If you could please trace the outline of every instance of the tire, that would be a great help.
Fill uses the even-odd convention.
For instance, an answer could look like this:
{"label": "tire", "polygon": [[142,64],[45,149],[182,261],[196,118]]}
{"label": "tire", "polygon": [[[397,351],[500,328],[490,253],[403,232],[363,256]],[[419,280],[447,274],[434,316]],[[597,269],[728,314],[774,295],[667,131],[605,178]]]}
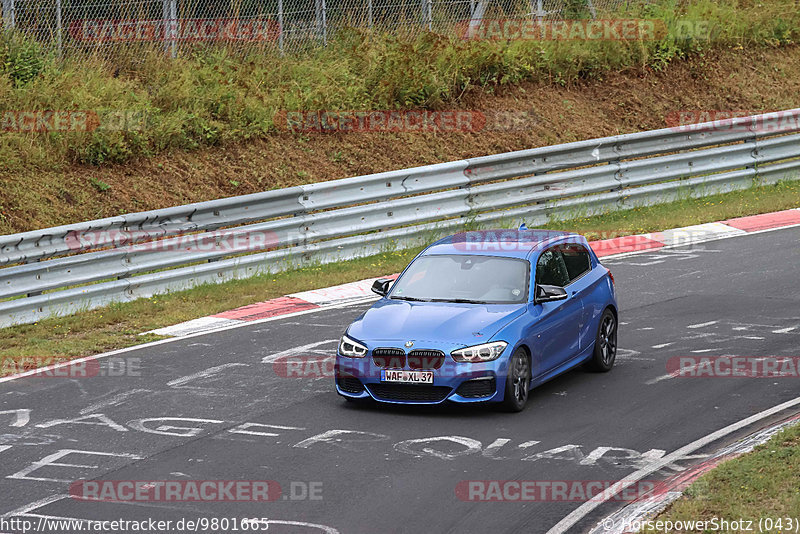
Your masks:
{"label": "tire", "polygon": [[514,352],[509,361],[508,370],[508,374],[506,382],[504,400],[502,404],[503,411],[514,412],[519,412],[523,410],[528,399],[531,379],[531,365],[530,358],[525,349],[520,347]]}
{"label": "tire", "polygon": [[593,355],[586,365],[589,370],[596,372],[607,372],[612,369],[616,357],[617,349],[617,336],[618,324],[617,319],[613,312],[607,308],[601,316],[595,341]]}

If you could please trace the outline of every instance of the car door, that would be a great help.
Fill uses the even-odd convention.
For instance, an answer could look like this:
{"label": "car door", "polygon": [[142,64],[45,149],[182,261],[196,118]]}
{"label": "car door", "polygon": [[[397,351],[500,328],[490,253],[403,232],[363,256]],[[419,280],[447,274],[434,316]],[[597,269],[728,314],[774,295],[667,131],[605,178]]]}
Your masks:
{"label": "car door", "polygon": [[592,324],[593,308],[597,306],[592,297],[592,290],[598,278],[591,275],[592,265],[590,254],[584,246],[578,243],[566,243],[558,246],[565,264],[569,278],[569,283],[566,289],[569,296],[580,300],[582,308],[582,313],[579,325],[579,351],[582,351],[591,345],[594,340],[595,334]]}
{"label": "car door", "polygon": [[[532,351],[534,377],[551,371],[578,355],[580,348],[580,327],[583,311],[580,296],[567,293],[567,298],[559,301],[537,303],[533,302],[528,306],[532,321],[526,336]],[[539,256],[536,263],[534,283],[565,287],[569,284],[569,277],[566,265],[558,245],[545,250]]]}

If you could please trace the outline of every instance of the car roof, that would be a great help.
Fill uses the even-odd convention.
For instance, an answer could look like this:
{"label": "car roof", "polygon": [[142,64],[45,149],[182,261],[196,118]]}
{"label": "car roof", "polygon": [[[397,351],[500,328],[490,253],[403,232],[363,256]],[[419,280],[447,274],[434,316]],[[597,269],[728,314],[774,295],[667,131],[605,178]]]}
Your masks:
{"label": "car roof", "polygon": [[479,230],[463,232],[442,238],[428,247],[421,255],[460,254],[482,255],[519,258],[528,258],[533,252],[550,244],[562,241],[575,240],[579,242],[585,242],[585,238],[578,234],[555,230],[531,229],[520,230],[510,229],[493,229],[489,230]]}

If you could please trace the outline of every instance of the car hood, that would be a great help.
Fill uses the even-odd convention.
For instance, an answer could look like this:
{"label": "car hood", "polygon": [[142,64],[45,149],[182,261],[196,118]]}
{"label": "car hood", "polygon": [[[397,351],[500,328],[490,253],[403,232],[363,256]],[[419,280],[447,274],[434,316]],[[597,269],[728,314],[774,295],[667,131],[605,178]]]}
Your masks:
{"label": "car hood", "polygon": [[516,317],[525,312],[527,306],[523,304],[499,305],[495,304],[485,305],[453,303],[425,303],[386,299],[382,299],[352,324],[348,330],[349,335],[364,342],[377,341],[434,341],[468,345],[489,341],[503,326]]}

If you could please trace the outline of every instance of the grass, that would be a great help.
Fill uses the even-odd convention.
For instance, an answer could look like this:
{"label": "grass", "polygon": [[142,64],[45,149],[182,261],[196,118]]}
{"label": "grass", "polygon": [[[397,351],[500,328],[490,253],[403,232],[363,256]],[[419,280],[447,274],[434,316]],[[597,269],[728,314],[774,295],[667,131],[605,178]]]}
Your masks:
{"label": "grass", "polygon": [[[694,521],[724,518],[732,523],[740,519],[752,521],[753,531],[774,532],[795,532],[800,512],[800,425],[794,425],[773,436],[768,442],[757,447],[750,453],[726,462],[700,478],[688,488],[683,497],[674,503],[653,521]],[[766,525],[765,530],[759,530],[758,524],[761,518],[783,519],[783,525]],[[741,533],[743,529],[720,528],[713,531],[719,533]],[[673,530],[665,532],[694,532],[698,530]],[[792,518],[793,522],[790,526],[785,518]],[[641,532],[656,532],[652,528]]]}
{"label": "grass", "polygon": [[[397,250],[370,257],[325,265],[316,265],[272,275],[214,285],[205,285],[190,290],[117,304],[60,318],[52,318],[33,324],[0,329],[0,357],[6,360],[31,357],[62,359],[84,356],[154,340],[157,336],[139,334],[150,330],[296,292],[399,272],[416,254],[419,250]],[[696,199],[684,199],[676,202],[551,223],[544,227],[570,230],[584,234],[591,240],[648,232],[791,208],[800,207],[800,180]]]}
{"label": "grass", "polygon": [[[113,58],[69,56],[61,60],[44,52],[39,45],[15,35],[0,37],[0,112],[5,122],[16,111],[67,110],[97,112],[102,126],[104,117],[124,117],[128,128],[101,128],[88,131],[17,132],[11,125],[0,136],[0,159],[7,174],[23,168],[58,169],[73,163],[96,165],[125,162],[175,149],[190,150],[269,136],[277,132],[276,116],[283,110],[438,109],[454,106],[472,88],[486,89],[533,80],[565,85],[630,68],[662,71],[670,62],[716,48],[773,47],[795,43],[800,35],[800,13],[794,0],[734,0],[679,2],[672,0],[655,0],[651,2],[633,2],[615,17],[662,20],[669,31],[655,39],[644,41],[583,41],[465,40],[456,35],[428,33],[405,35],[349,29],[332,36],[328,46],[281,57],[275,50],[236,51],[221,47],[197,48],[174,60],[165,57],[160,47],[123,51]],[[698,22],[708,23],[709,35],[685,36],[680,29]]]}

